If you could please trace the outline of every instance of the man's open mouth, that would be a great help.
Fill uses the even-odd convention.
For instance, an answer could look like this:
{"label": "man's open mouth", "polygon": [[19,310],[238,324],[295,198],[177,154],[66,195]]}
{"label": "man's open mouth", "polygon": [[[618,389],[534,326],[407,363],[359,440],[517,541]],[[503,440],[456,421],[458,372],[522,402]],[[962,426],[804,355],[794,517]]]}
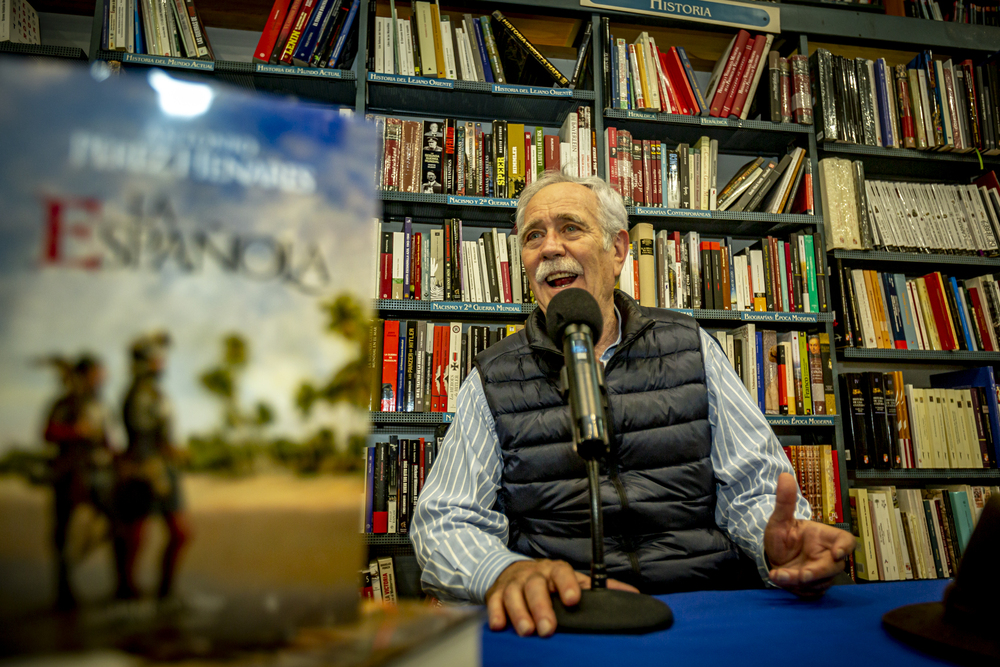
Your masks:
{"label": "man's open mouth", "polygon": [[574,273],[560,272],[556,272],[547,277],[545,282],[552,287],[558,288],[567,286],[573,283],[577,279],[578,275]]}

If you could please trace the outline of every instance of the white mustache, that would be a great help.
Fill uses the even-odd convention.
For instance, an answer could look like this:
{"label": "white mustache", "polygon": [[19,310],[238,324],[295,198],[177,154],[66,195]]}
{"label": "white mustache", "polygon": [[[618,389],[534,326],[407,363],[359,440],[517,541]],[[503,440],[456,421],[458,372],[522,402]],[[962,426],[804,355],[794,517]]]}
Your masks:
{"label": "white mustache", "polygon": [[545,260],[537,267],[535,277],[537,283],[542,283],[551,275],[555,273],[567,272],[582,275],[583,271],[583,267],[579,262],[571,257],[563,257],[551,260]]}

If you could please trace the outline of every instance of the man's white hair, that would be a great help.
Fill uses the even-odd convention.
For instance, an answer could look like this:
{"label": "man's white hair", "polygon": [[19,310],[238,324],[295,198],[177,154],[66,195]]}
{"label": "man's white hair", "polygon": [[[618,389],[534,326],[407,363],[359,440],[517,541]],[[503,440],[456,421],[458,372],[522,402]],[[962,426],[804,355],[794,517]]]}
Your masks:
{"label": "man's white hair", "polygon": [[621,197],[602,179],[596,176],[580,178],[568,175],[560,171],[551,170],[545,172],[542,176],[524,188],[518,200],[515,219],[520,246],[524,247],[525,236],[524,213],[531,198],[547,186],[560,183],[573,183],[582,185],[592,190],[596,196],[598,209],[597,213],[598,221],[604,233],[604,242],[605,250],[610,250],[619,231],[628,231],[628,214]]}

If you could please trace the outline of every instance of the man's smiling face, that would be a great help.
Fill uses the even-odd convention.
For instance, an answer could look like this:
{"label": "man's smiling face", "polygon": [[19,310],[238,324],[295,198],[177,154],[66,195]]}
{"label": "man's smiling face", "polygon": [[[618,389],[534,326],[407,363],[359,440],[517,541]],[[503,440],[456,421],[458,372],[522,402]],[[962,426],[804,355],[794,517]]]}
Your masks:
{"label": "man's smiling face", "polygon": [[597,197],[588,187],[574,183],[557,183],[546,187],[533,196],[525,208],[522,259],[532,289],[543,312],[554,295],[561,290],[572,287],[585,289],[593,295],[604,312],[613,311],[613,293],[615,280],[622,268],[628,243],[627,231],[618,232],[610,249],[605,249],[604,232],[599,222]]}

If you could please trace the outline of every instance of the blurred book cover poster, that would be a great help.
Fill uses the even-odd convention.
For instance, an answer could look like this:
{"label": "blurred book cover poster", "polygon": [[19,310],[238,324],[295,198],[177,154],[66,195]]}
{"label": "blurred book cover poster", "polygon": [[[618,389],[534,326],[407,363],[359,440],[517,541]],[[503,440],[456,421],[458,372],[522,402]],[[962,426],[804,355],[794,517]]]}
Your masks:
{"label": "blurred book cover poster", "polygon": [[231,639],[280,637],[296,625],[353,613],[357,605],[357,572],[365,557],[358,530],[362,495],[361,450],[367,430],[368,383],[365,357],[370,305],[375,131],[329,107],[312,106],[173,78],[160,70],[135,69],[110,77],[106,65],[67,68],[21,60],[0,63],[0,305],[0,619],[40,612],[101,609],[125,601],[152,600],[203,615]]}

